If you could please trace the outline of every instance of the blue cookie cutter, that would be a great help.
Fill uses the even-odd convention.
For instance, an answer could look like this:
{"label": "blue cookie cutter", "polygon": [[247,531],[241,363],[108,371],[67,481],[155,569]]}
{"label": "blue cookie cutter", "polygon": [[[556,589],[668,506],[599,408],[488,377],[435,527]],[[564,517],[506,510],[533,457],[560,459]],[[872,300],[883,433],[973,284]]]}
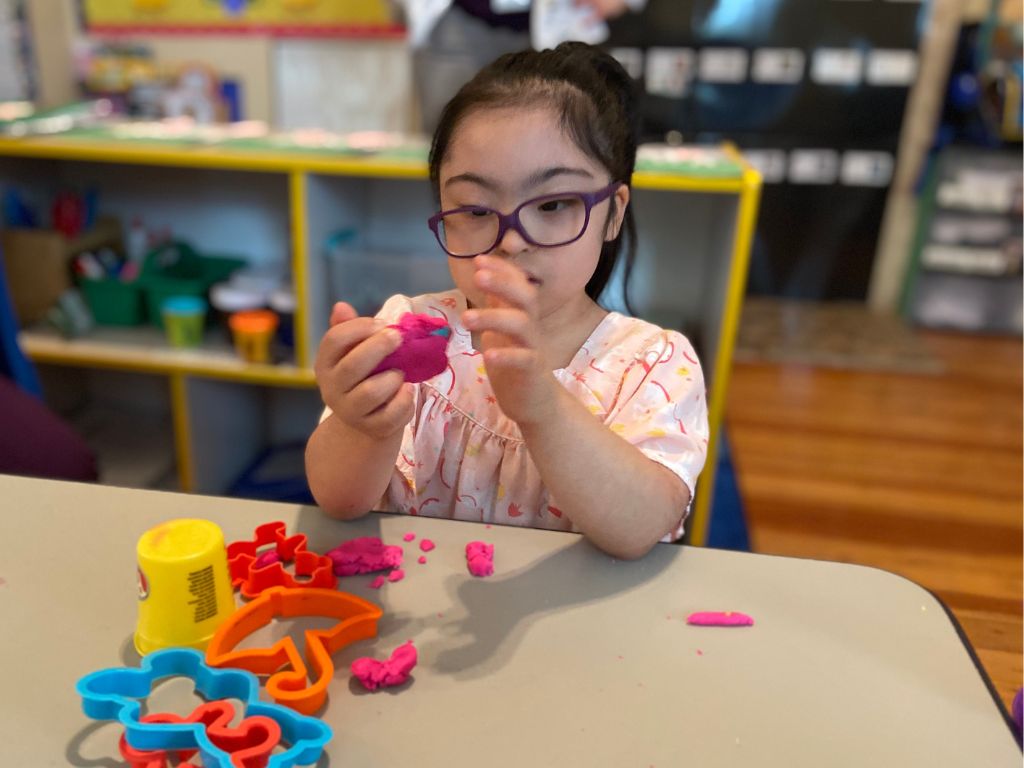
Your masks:
{"label": "blue cookie cutter", "polygon": [[285,768],[317,762],[332,734],[330,727],[318,719],[303,715],[283,706],[259,700],[259,681],[251,672],[235,669],[217,669],[206,665],[202,652],[186,648],[172,648],[154,652],[143,658],[139,668],[110,668],[90,673],[77,681],[76,690],[82,698],[83,711],[89,718],[97,720],[117,720],[123,724],[129,744],[139,750],[181,750],[198,748],[205,765],[215,768],[233,768],[230,755],[216,747],[209,739],[202,723],[145,723],[140,720],[141,701],[149,695],[154,683],[167,677],[188,677],[194,681],[196,693],[208,700],[239,699],[245,707],[244,716],[263,715],[279,723],[283,740],[291,745],[288,750],[270,757],[267,768]]}

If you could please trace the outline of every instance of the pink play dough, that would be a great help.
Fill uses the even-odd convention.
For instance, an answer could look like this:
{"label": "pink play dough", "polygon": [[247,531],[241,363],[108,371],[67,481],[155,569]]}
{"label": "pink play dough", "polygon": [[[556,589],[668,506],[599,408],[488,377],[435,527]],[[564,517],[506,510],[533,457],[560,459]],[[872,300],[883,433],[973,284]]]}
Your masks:
{"label": "pink play dough", "polygon": [[399,568],[400,569],[395,569],[390,572],[387,578],[388,582],[397,582],[401,580],[406,576],[404,570]]}
{"label": "pink play dough", "polygon": [[426,556],[421,555],[418,559],[418,563],[421,564],[426,564],[427,560]]}
{"label": "pink play dough", "polygon": [[477,577],[484,577],[492,575],[494,571],[493,559],[494,545],[485,543],[480,541],[474,541],[466,544],[466,557],[468,569],[471,574]]}
{"label": "pink play dough", "polygon": [[435,543],[431,540],[425,538],[420,541],[420,549],[424,552],[428,552],[432,550],[436,547]]}
{"label": "pink play dough", "polygon": [[417,652],[411,640],[395,649],[387,660],[381,661],[368,657],[358,658],[351,663],[351,672],[367,690],[374,691],[380,688],[401,685],[407,681],[418,660]]}
{"label": "pink play dough", "polygon": [[391,569],[401,566],[403,559],[403,550],[400,546],[384,545],[379,537],[362,537],[346,541],[326,553],[334,562],[334,573],[339,576],[347,576]]}
{"label": "pink play dough", "polygon": [[401,345],[381,362],[370,375],[393,369],[401,370],[407,382],[416,383],[424,381],[443,372],[448,365],[446,349],[450,336],[450,329],[444,319],[425,314],[404,313],[400,318],[398,323],[389,327],[398,329],[403,337]]}
{"label": "pink play dough", "polygon": [[739,612],[727,611],[725,612],[698,612],[692,613],[687,616],[687,623],[691,625],[702,626],[715,626],[724,627],[747,626],[753,626],[754,622],[753,618],[748,615]]}
{"label": "pink play dough", "polygon": [[386,583],[386,579],[383,575],[379,575],[370,582],[369,587],[373,589],[379,589]]}
{"label": "pink play dough", "polygon": [[252,566],[254,568],[262,568],[282,561],[282,559],[278,553],[274,550],[269,550],[257,556]]}
{"label": "pink play dough", "polygon": [[410,542],[414,540],[415,538],[415,534],[411,532],[406,532],[408,533],[404,534],[403,539],[406,542]]}

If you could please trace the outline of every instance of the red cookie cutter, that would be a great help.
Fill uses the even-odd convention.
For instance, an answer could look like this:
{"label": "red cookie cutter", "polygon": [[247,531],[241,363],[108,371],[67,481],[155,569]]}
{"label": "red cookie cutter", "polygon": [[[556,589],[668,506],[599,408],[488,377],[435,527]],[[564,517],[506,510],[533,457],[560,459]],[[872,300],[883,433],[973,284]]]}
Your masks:
{"label": "red cookie cutter", "polygon": [[[275,521],[258,526],[255,530],[253,540],[235,542],[228,545],[227,555],[233,587],[239,588],[244,597],[251,599],[270,587],[298,588],[303,587],[334,589],[337,583],[331,558],[306,550],[307,539],[304,534],[286,535],[286,523]],[[259,549],[272,544],[281,561],[262,565],[258,561]],[[294,576],[285,569],[284,562],[293,562]]]}
{"label": "red cookie cutter", "polygon": [[[332,654],[354,642],[376,636],[378,621],[383,614],[382,608],[353,595],[329,589],[306,588],[290,589],[274,587],[264,591],[254,600],[233,613],[218,629],[209,643],[206,654],[207,663],[214,667],[236,667],[261,675],[269,675],[266,691],[275,702],[307,715],[313,714],[325,703],[327,687],[334,675]],[[234,650],[247,637],[276,618],[309,617],[337,618],[339,623],[325,630],[306,630],[305,635],[306,660],[302,657],[291,637],[286,636],[270,647]]]}
{"label": "red cookie cutter", "polygon": [[[183,717],[170,713],[152,713],[141,718],[141,722],[152,723],[203,723],[210,741],[219,749],[229,754],[232,766],[236,768],[265,768],[273,750],[281,742],[281,726],[272,719],[264,716],[253,716],[243,719],[238,726],[230,726],[236,710],[230,701],[222,700],[205,703],[197,707],[190,715]],[[193,757],[198,750],[138,750],[129,745],[126,736],[122,735],[119,744],[120,753],[131,768],[169,768],[172,759],[179,768],[194,768],[193,764],[184,762]]]}

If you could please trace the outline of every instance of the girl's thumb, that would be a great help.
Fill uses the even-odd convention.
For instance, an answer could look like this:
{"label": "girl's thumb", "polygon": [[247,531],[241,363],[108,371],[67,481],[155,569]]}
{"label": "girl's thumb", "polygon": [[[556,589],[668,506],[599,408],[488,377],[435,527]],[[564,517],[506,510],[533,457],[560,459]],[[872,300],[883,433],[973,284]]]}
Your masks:
{"label": "girl's thumb", "polygon": [[332,327],[356,318],[358,314],[352,306],[345,302],[336,302],[333,306],[330,317],[329,324]]}

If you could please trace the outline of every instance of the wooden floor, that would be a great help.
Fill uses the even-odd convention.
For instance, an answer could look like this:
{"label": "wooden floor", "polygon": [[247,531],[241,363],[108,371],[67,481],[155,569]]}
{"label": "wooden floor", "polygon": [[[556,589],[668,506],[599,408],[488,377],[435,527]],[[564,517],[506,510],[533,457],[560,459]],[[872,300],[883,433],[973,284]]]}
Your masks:
{"label": "wooden floor", "polygon": [[924,341],[945,364],[948,372],[935,376],[845,371],[775,364],[737,363],[732,372],[727,414],[728,435],[755,552],[834,560],[879,567],[906,576],[937,594],[956,615],[1006,706],[1022,683],[1022,351],[1021,340],[928,333]]}

